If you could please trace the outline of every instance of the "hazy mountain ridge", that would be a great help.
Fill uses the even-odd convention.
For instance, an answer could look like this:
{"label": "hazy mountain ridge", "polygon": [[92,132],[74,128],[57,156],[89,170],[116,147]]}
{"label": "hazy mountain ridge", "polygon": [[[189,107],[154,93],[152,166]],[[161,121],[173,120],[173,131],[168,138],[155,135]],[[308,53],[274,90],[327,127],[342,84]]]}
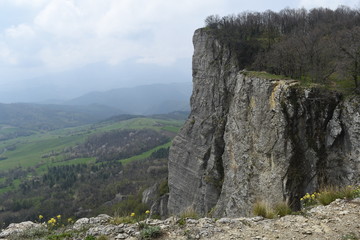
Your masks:
{"label": "hazy mountain ridge", "polygon": [[183,112],[181,115],[189,111],[189,101],[192,87],[191,83],[174,83],[170,84],[161,84],[147,85],[130,88],[121,88],[103,92],[97,92],[89,93],[69,101],[63,102],[60,104],[46,104],[24,103],[0,104],[0,124],[4,124],[21,128],[41,130],[57,129],[65,127],[79,126],[79,125],[97,122],[121,114],[138,114],[142,115],[159,114],[165,114],[173,112]]}
{"label": "hazy mountain ridge", "polygon": [[[0,90],[0,102],[4,102],[8,103],[15,102],[26,102],[53,103],[59,104],[59,100],[64,101],[69,100],[93,91],[106,91],[110,89],[139,86],[148,84],[157,83],[165,84],[171,82],[191,82],[191,73],[190,69],[191,63],[186,59],[178,60],[178,65],[170,66],[159,66],[151,64],[139,64],[133,61],[129,61],[125,62],[121,65],[113,66],[103,62],[95,63],[74,69],[62,72],[46,73],[43,75],[30,79],[19,80],[10,86],[3,86]],[[34,84],[29,85],[30,81]]]}
{"label": "hazy mountain ridge", "polygon": [[95,105],[87,106],[76,106],[54,105],[46,105],[26,103],[16,103],[12,104],[0,104],[0,124],[6,124],[20,128],[33,129],[40,129],[45,130],[56,129],[66,127],[78,126],[83,124],[92,123],[114,115],[123,113],[118,109],[113,108],[106,106]]}
{"label": "hazy mountain ridge", "polygon": [[83,105],[98,104],[119,109],[127,113],[134,114],[161,114],[176,111],[189,111],[189,103],[192,87],[192,83],[172,83],[170,84],[160,84],[146,85],[130,88],[120,88],[102,92],[92,92],[65,102],[63,104],[80,106]]}

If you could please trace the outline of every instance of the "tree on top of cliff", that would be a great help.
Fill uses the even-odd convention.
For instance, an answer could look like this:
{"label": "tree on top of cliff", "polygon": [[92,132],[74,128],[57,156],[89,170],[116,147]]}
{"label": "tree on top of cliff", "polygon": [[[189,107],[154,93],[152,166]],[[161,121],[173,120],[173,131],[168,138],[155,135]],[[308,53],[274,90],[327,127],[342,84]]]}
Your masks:
{"label": "tree on top of cliff", "polygon": [[351,80],[353,87],[359,90],[360,60],[360,32],[359,28],[360,20],[360,13],[358,9],[352,9],[344,5],[334,10],[323,8],[316,8],[309,10],[303,9],[284,9],[279,12],[268,11],[262,12],[244,12],[237,15],[230,15],[221,18],[213,15],[206,18],[205,23],[208,30],[214,33],[218,40],[227,45],[237,56],[239,67],[254,70],[259,70],[313,82],[329,84],[331,82],[347,81]]}

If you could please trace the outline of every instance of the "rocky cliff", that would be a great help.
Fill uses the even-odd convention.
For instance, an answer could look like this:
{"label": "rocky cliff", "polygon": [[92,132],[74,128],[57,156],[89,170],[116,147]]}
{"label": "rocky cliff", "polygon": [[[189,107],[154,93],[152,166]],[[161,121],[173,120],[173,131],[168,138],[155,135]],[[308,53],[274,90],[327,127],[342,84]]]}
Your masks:
{"label": "rocky cliff", "polygon": [[315,87],[311,88],[301,87],[297,81],[274,79],[238,69],[234,54],[205,29],[200,29],[195,32],[193,39],[194,46],[193,65],[193,93],[191,99],[191,114],[178,136],[174,139],[169,158],[169,184],[170,192],[168,206],[170,213],[176,214],[191,208],[203,215],[211,213],[215,216],[250,216],[253,203],[257,200],[266,200],[272,203],[287,200],[295,209],[299,207],[299,199],[307,192],[312,192],[322,186],[360,183],[360,96],[344,97],[338,93]]}

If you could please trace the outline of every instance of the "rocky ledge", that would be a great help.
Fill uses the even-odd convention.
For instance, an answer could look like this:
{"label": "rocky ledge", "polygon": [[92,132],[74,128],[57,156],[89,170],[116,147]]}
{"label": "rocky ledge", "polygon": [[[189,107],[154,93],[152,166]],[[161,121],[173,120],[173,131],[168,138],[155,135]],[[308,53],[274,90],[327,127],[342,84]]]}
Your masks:
{"label": "rocky ledge", "polygon": [[[261,217],[245,218],[224,218],[216,219],[212,218],[190,219],[182,219],[175,217],[171,217],[165,220],[158,220],[148,219],[142,222],[148,224],[148,226],[158,226],[162,232],[162,236],[158,239],[214,239],[218,240],[239,239],[323,239],[360,239],[360,197],[351,201],[338,199],[327,206],[316,206],[299,215],[289,215],[275,219],[265,219]],[[88,236],[94,236],[91,239],[96,239],[102,235],[102,239],[140,239],[139,224],[110,224],[112,217],[102,214],[97,217],[91,218],[83,218],[78,220],[72,225],[67,226],[66,229],[60,229],[41,236],[41,232],[46,232],[46,225],[37,223],[27,222],[12,224],[0,233],[0,239],[48,239],[49,235],[63,234],[68,233],[67,237],[58,239],[90,239]]]}

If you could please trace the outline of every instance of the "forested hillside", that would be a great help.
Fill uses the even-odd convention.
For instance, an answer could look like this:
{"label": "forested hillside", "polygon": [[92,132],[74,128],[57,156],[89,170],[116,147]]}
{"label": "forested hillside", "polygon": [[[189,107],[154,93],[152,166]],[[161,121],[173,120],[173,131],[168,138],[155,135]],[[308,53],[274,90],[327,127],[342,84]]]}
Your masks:
{"label": "forested hillside", "polygon": [[316,8],[311,10],[301,9],[285,9],[279,12],[268,11],[262,12],[244,12],[239,14],[222,17],[212,15],[205,20],[206,28],[214,33],[217,39],[230,47],[237,56],[240,69],[263,71],[296,79],[309,83],[320,83],[339,90],[351,91],[355,89],[360,90],[360,13],[359,9],[353,9],[343,6],[334,10],[323,8]]}
{"label": "forested hillside", "polygon": [[167,163],[168,149],[174,136],[184,122],[175,118],[183,119],[186,113],[174,113],[167,115],[159,115],[149,118],[139,116],[125,115],[115,116],[97,123],[71,128],[66,128],[50,131],[39,131],[33,130],[32,135],[19,137],[0,141],[0,226],[15,222],[30,220],[37,220],[39,214],[47,218],[60,214],[64,217],[71,217],[75,219],[85,216],[93,216],[100,213],[117,214],[126,214],[133,212],[142,213],[150,207],[141,203],[141,192],[155,183],[163,182],[162,190],[166,192]]}

